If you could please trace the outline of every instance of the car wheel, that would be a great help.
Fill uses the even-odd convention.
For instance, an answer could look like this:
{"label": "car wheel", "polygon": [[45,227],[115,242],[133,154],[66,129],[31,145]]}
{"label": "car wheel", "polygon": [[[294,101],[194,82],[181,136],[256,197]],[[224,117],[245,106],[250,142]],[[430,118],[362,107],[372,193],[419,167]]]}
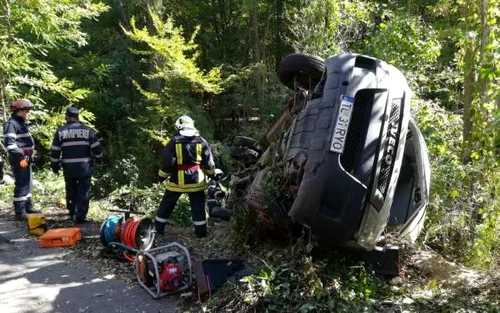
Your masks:
{"label": "car wheel", "polygon": [[235,136],[233,140],[233,141],[232,145],[236,147],[246,147],[255,150],[259,150],[257,147],[257,140],[254,139],[249,137],[241,136]]}
{"label": "car wheel", "polygon": [[281,61],[278,69],[277,74],[281,82],[290,89],[295,90],[295,86],[294,81],[301,87],[307,90],[313,90],[315,86],[319,83],[326,69],[325,62],[322,58],[311,55],[294,53],[296,54],[290,54],[284,57]]}

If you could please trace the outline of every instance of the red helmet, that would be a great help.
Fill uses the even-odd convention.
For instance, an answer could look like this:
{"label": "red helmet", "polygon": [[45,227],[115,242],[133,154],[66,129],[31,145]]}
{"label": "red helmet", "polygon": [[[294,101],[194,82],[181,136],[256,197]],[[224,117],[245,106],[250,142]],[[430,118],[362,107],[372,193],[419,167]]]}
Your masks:
{"label": "red helmet", "polygon": [[11,104],[11,110],[13,111],[17,111],[27,109],[32,109],[34,106],[30,100],[26,99],[18,99]]}

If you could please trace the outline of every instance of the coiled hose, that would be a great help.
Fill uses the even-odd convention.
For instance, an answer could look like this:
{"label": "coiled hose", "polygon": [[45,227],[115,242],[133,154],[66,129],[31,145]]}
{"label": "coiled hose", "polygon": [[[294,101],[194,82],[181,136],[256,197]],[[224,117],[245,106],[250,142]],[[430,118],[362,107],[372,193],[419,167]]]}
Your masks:
{"label": "coiled hose", "polygon": [[[121,242],[125,245],[131,248],[137,250],[140,246],[140,242],[138,245],[136,241],[137,230],[140,224],[140,220],[134,218],[130,218],[125,221],[122,227],[121,238]],[[123,254],[125,259],[131,262],[135,262],[135,257],[130,255],[126,249]]]}
{"label": "coiled hose", "polygon": [[121,222],[121,218],[117,216],[113,215],[111,215],[105,220],[101,226],[100,233],[100,239],[103,245],[107,247],[112,242],[116,242],[114,241],[119,240],[118,236],[116,236],[115,231],[117,230],[116,228],[120,226]]}
{"label": "coiled hose", "polygon": [[130,262],[135,262],[135,255],[138,250],[148,250],[154,243],[153,223],[151,219],[147,218],[139,219],[133,217],[129,218],[122,218],[113,215],[108,217],[101,225],[100,236],[101,241],[105,247],[119,247],[124,250],[123,257]]}

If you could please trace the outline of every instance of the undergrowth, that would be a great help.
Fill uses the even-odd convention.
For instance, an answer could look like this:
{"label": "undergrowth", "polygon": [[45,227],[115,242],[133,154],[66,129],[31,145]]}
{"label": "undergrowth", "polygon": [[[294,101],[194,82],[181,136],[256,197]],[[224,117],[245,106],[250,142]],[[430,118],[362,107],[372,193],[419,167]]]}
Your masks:
{"label": "undergrowth", "polygon": [[370,309],[372,305],[372,300],[385,296],[387,292],[386,285],[374,275],[373,271],[360,263],[354,263],[338,256],[311,254],[311,245],[303,237],[296,242],[282,249],[275,249],[263,254],[262,265],[252,275],[242,278],[240,282],[223,291],[205,307],[208,312],[362,312]]}

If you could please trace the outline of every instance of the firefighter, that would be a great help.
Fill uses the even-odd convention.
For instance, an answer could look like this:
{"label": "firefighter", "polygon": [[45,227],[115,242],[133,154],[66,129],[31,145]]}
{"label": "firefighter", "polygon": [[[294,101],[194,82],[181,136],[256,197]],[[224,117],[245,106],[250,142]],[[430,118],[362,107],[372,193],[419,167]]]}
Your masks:
{"label": "firefighter", "polygon": [[28,125],[26,123],[30,110],[33,109],[33,104],[28,99],[20,99],[13,102],[11,106],[12,116],[7,122],[4,127],[4,144],[8,153],[8,158],[15,178],[14,199],[14,207],[16,219],[21,220],[26,219],[26,213],[40,213],[40,211],[33,209],[31,200],[32,178],[32,165],[34,153],[34,141],[29,131]]}
{"label": "firefighter", "polygon": [[224,191],[222,186],[219,181],[222,179],[223,171],[217,168],[216,167],[213,178],[208,182],[207,198],[208,198],[207,202],[207,206],[210,217],[212,214],[213,208],[217,206],[222,206],[222,201],[226,195],[225,191]]}
{"label": "firefighter", "polygon": [[4,162],[2,158],[0,158],[0,183],[3,183],[4,173],[3,169],[4,167]]}
{"label": "firefighter", "polygon": [[193,222],[196,236],[200,238],[206,236],[207,232],[207,224],[205,212],[205,190],[207,186],[205,175],[212,177],[214,173],[215,166],[211,150],[206,140],[200,136],[196,128],[192,119],[185,115],[178,118],[175,124],[178,134],[171,139],[167,144],[162,155],[161,165],[158,175],[163,179],[169,178],[163,198],[159,206],[155,220],[155,229],[158,234],[163,234],[166,224],[167,219],[173,211],[179,198],[183,193],[187,193],[189,197]]}
{"label": "firefighter", "polygon": [[66,203],[70,219],[74,220],[75,224],[81,224],[86,222],[86,217],[88,212],[89,204],[92,169],[93,162],[92,155],[95,159],[95,162],[102,163],[102,148],[95,132],[89,127],[83,124],[79,120],[79,109],[75,107],[69,107],[66,111],[66,124],[58,129],[55,133],[51,149],[51,169],[57,174],[62,166],[65,183],[66,195]]}

